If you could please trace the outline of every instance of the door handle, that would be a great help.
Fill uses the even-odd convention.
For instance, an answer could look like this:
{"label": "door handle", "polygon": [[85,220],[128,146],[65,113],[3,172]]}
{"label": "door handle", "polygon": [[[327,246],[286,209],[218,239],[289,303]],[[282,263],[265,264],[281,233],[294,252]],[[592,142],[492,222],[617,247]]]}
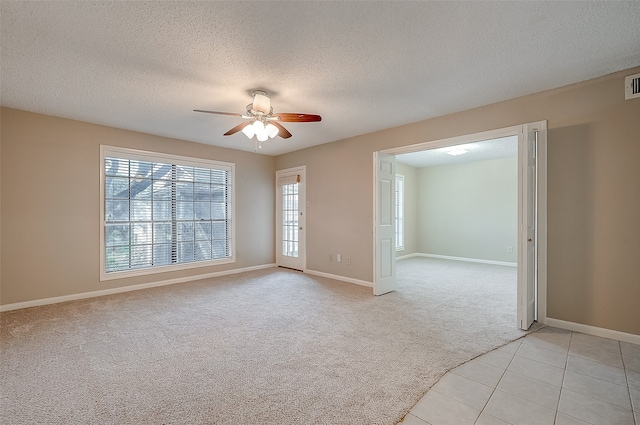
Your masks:
{"label": "door handle", "polygon": [[529,237],[528,242],[532,242],[532,239],[530,238]]}

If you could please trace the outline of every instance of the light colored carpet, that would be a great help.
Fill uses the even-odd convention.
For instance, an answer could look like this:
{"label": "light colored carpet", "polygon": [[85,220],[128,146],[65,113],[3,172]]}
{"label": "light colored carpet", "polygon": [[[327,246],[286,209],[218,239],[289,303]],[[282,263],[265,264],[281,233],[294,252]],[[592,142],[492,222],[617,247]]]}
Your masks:
{"label": "light colored carpet", "polygon": [[271,269],[212,279],[0,314],[0,381],[1,391],[0,423],[8,424],[396,424],[422,396],[447,370],[525,334],[515,327],[515,268],[415,258],[398,262],[399,291],[379,297],[372,296],[371,289],[282,269]]}

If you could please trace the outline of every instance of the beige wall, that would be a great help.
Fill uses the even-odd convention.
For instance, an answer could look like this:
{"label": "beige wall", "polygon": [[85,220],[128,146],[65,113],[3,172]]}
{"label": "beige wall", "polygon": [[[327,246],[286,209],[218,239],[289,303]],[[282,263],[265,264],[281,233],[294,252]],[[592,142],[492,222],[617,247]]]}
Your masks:
{"label": "beige wall", "polygon": [[413,254],[419,252],[418,247],[419,238],[418,213],[418,169],[405,164],[396,162],[396,174],[402,174],[404,177],[404,249],[395,253],[397,257]]}
{"label": "beige wall", "polygon": [[[307,195],[309,200],[307,234],[308,267],[315,270],[372,282],[373,268],[372,213],[373,209],[372,152],[379,150],[441,139],[548,119],[548,317],[640,335],[640,219],[640,99],[624,101],[624,76],[640,72],[640,67],[578,84],[403,126],[314,147],[278,157],[276,168],[281,169],[299,165],[307,165]],[[329,262],[329,255],[337,252],[351,256],[352,264]]]}
{"label": "beige wall", "polygon": [[[420,253],[517,263],[517,237],[518,165],[517,157],[512,157],[459,164],[428,167],[419,170],[419,248]],[[508,247],[512,247],[512,252],[508,253]]]}
{"label": "beige wall", "polygon": [[[307,165],[307,268],[371,282],[373,273],[372,213],[373,209],[372,155],[375,151],[548,119],[548,317],[640,335],[640,260],[640,99],[624,101],[624,76],[640,72],[640,67],[574,85],[302,150],[275,158],[1,108],[1,240],[0,303],[6,304],[169,279],[188,275],[270,263],[274,261],[274,198],[273,177],[276,169]],[[230,265],[103,282],[99,282],[99,144],[106,144],[236,162],[238,262]],[[351,265],[328,260],[337,253],[351,257]]]}
{"label": "beige wall", "polygon": [[[2,259],[0,297],[2,305],[171,279],[226,270],[274,263],[274,185],[275,161],[273,157],[155,136],[11,109],[1,108],[1,196]],[[236,216],[237,262],[230,264],[100,282],[99,277],[99,208],[100,144],[232,162],[236,164]]]}

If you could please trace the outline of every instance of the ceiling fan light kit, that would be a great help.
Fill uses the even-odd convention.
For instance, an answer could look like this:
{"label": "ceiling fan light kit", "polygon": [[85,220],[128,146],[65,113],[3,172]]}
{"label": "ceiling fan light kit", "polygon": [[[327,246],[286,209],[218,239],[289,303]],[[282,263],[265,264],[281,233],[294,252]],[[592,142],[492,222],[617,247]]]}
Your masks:
{"label": "ceiling fan light kit", "polygon": [[295,113],[286,113],[274,114],[267,92],[260,90],[255,90],[252,92],[253,100],[251,104],[247,105],[245,114],[237,114],[233,113],[203,110],[193,110],[196,112],[234,116],[239,116],[249,121],[240,124],[225,133],[225,136],[231,135],[241,131],[251,140],[255,135],[255,151],[261,149],[261,143],[277,136],[284,138],[291,138],[291,133],[282,126],[278,121],[283,122],[316,122],[321,121],[321,117],[318,115]]}

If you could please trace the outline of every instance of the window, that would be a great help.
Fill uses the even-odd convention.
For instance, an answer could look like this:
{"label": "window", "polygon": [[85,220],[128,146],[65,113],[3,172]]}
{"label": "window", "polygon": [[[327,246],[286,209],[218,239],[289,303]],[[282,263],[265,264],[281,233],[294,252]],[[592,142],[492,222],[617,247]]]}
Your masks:
{"label": "window", "polygon": [[234,164],[120,148],[101,146],[102,170],[101,195],[101,280],[225,263],[234,262],[233,187]]}
{"label": "window", "polygon": [[404,176],[398,174],[395,179],[396,211],[395,218],[396,250],[400,251],[404,250]]}
{"label": "window", "polygon": [[294,176],[298,179],[292,183],[285,183],[281,185],[282,199],[282,227],[281,231],[282,235],[282,255],[290,257],[298,257],[299,237],[299,208],[298,204],[299,194],[299,176]]}

